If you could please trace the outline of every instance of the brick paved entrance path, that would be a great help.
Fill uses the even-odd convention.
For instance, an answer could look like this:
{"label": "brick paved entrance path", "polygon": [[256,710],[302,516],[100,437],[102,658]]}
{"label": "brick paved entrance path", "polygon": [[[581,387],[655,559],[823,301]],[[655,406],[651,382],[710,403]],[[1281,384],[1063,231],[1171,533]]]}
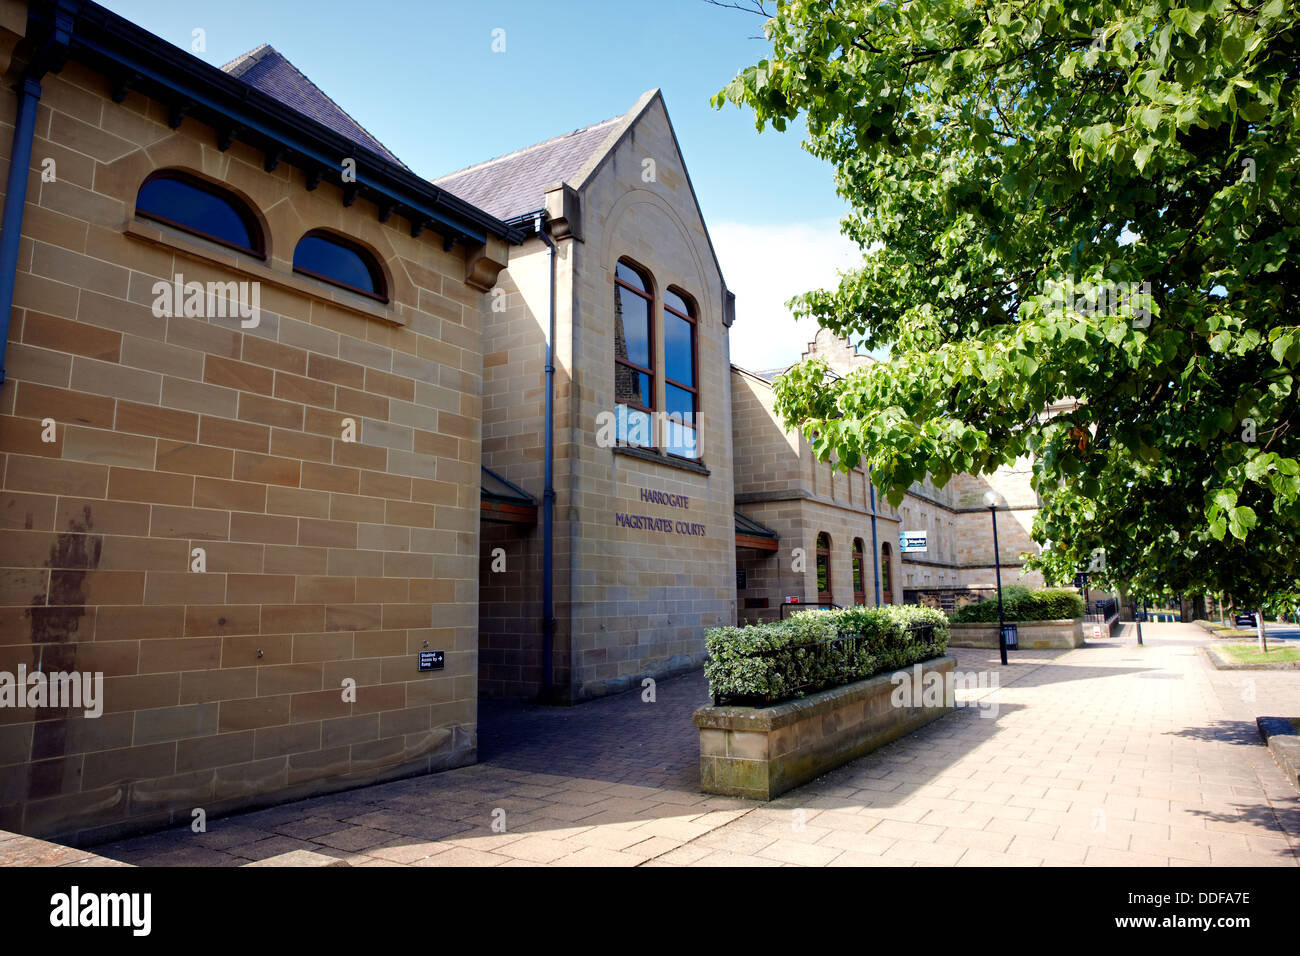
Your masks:
{"label": "brick paved entrance path", "polygon": [[[100,847],[95,852],[126,862],[149,865],[237,865],[300,848],[343,857],[354,865],[979,865],[983,864],[1296,865],[1300,860],[1300,794],[1285,781],[1256,734],[1253,717],[1263,711],[1300,716],[1300,672],[1248,674],[1212,671],[1200,656],[1206,633],[1190,625],[1147,625],[1147,647],[1134,647],[1130,636],[1067,652],[1014,652],[1012,666],[999,670],[994,653],[956,648],[959,669],[1000,671],[1001,689],[972,695],[999,708],[995,718],[968,707],[769,804],[706,796],[698,792],[697,739],[688,714],[707,697],[701,674],[660,683],[656,704],[643,703],[637,693],[565,710],[484,706],[479,765],[212,821],[206,835],[179,830]],[[504,809],[507,833],[492,833],[492,813]]]}

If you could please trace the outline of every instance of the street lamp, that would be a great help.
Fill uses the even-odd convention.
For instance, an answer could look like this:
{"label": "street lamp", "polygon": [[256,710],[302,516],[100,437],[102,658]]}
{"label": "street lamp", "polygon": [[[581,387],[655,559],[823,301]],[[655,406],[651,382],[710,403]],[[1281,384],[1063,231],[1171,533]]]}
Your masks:
{"label": "street lamp", "polygon": [[997,532],[996,510],[1001,497],[991,489],[984,494],[984,503],[989,508],[992,519],[993,538],[999,622],[999,645],[1001,664],[1005,666],[1008,662],[1000,572],[1000,556]]}

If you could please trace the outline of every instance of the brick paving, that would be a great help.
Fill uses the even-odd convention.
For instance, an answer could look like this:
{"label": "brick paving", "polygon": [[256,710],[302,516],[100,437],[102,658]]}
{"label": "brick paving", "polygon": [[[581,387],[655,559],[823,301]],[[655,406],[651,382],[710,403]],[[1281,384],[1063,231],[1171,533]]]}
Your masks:
{"label": "brick paving", "polygon": [[1014,865],[1293,866],[1300,863],[1300,794],[1285,782],[1254,730],[1255,713],[1288,708],[1300,714],[1300,672],[1214,672],[1202,658],[1205,633],[1188,624],[1146,625],[1147,647],[1135,647],[1130,628],[1110,640],[1068,652],[1022,651],[1002,670],[993,651],[954,649],[961,671],[998,671],[1001,688],[965,694],[987,708],[967,707],[768,804],[699,794],[697,738],[688,714],[708,696],[700,673],[659,683],[656,703],[643,703],[638,692],[563,710],[491,704],[482,707],[479,765],[210,821],[207,834],[172,831],[93,848],[107,857],[133,864],[235,866],[300,848],[343,858],[357,866],[679,865],[812,866]]}

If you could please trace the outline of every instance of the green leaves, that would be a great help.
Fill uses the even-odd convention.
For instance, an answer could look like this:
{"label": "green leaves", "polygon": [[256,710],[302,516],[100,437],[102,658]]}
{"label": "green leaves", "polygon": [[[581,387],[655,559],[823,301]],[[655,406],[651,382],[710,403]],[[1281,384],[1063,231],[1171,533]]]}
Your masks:
{"label": "green leaves", "polygon": [[1205,18],[1205,13],[1201,11],[1194,11],[1186,7],[1170,9],[1169,18],[1172,23],[1182,31],[1190,35],[1195,35],[1199,30]]}
{"label": "green leaves", "polygon": [[[758,126],[803,116],[811,152],[833,166],[840,191],[853,204],[844,229],[864,250],[864,260],[833,289],[813,291],[792,303],[795,312],[869,347],[889,346],[892,360],[833,380],[822,366],[796,367],[777,383],[777,412],[810,435],[819,456],[866,463],[889,500],[898,503],[911,483],[975,470],[986,474],[1034,449],[1034,480],[1044,503],[1034,534],[1054,544],[1041,566],[1069,575],[1104,546],[1110,573],[1137,586],[1224,589],[1251,601],[1300,581],[1300,418],[1296,390],[1300,303],[1300,117],[1294,46],[1295,0],[1240,6],[1212,0],[1078,6],[1055,0],[1025,6],[994,0],[978,16],[940,0],[893,4],[784,0],[770,24],[770,56],[737,76],[720,97],[753,108]],[[1143,308],[1115,290],[1150,289]],[[1090,293],[1082,302],[1051,293],[1065,286]]]}
{"label": "green leaves", "polygon": [[1253,509],[1247,506],[1240,506],[1232,509],[1229,513],[1229,529],[1233,536],[1239,540],[1244,540],[1249,529],[1254,528],[1257,522],[1256,514]]}
{"label": "green leaves", "polygon": [[1220,51],[1226,63],[1232,64],[1240,60],[1245,51],[1245,42],[1243,38],[1231,33],[1225,33],[1220,43]]}

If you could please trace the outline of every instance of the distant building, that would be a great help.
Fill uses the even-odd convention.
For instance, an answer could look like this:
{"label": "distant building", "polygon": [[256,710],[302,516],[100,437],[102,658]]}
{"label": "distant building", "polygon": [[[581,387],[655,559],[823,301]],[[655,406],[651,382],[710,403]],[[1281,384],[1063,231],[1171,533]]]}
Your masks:
{"label": "distant building", "polygon": [[[982,497],[990,487],[1001,495],[998,533],[1003,582],[1041,585],[1041,574],[1024,571],[1022,554],[1038,550],[1029,533],[1039,502],[1029,483],[1030,465],[1023,461],[988,476],[957,475],[941,490],[926,481],[913,487],[895,509],[870,484],[864,466],[846,472],[816,459],[806,437],[782,427],[775,413],[771,381],[785,369],[754,373],[732,366],[733,435],[737,514],[775,531],[780,547],[769,548],[750,536],[738,549],[740,618],[760,621],[780,616],[780,604],[793,596],[803,603],[875,604],[878,584],[880,603],[923,600],[950,606],[958,591],[994,587],[992,523]],[[828,331],[821,329],[801,358],[823,358],[832,371],[843,376],[873,360]],[[904,550],[899,536],[905,534],[914,550]],[[792,549],[799,548],[803,558],[796,563]]]}

